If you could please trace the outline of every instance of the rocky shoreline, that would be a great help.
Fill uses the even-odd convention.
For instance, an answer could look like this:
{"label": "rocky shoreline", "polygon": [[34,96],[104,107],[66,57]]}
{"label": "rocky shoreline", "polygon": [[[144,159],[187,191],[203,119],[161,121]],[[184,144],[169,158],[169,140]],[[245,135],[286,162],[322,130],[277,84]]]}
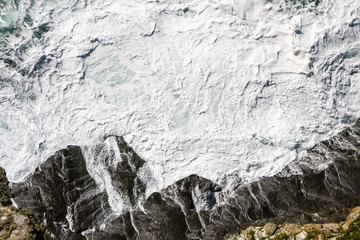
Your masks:
{"label": "rocky shoreline", "polygon": [[[138,175],[145,162],[133,151],[121,137],[113,137],[117,147],[104,156],[104,146],[100,145],[94,148],[98,161],[103,161],[111,180],[113,190],[124,199],[121,213],[116,213],[111,205],[109,194],[106,190],[99,187],[89,173],[81,147],[71,146],[57,152],[38,168],[25,182],[12,185],[12,198],[20,208],[28,208],[44,217],[47,227],[55,239],[65,240],[142,239],[172,240],[205,239],[227,239],[231,236],[250,226],[260,226],[272,221],[278,229],[287,228],[291,225],[280,225],[287,221],[299,226],[311,223],[316,225],[344,221],[352,208],[360,205],[360,119],[355,124],[329,139],[318,144],[308,151],[307,155],[285,167],[279,174],[247,184],[241,184],[230,192],[222,190],[222,186],[200,176],[192,175],[178,181],[159,192],[155,192],[145,199],[146,185]],[[249,231],[260,232],[260,227],[251,227]]]}

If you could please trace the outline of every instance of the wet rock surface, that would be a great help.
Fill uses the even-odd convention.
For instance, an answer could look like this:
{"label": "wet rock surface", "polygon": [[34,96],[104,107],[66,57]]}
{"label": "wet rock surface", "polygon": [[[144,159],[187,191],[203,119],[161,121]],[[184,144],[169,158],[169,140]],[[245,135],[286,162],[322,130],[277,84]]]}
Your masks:
{"label": "wet rock surface", "polygon": [[108,214],[110,209],[107,203],[107,196],[103,193],[95,191],[97,187],[95,181],[89,176],[84,159],[82,155],[80,147],[74,146],[68,146],[66,149],[58,151],[36,170],[34,174],[23,183],[12,185],[13,198],[20,208],[28,208],[36,212],[44,214],[48,228],[60,239],[86,239],[79,234],[96,224],[100,224],[102,220]]}
{"label": "wet rock surface", "polygon": [[[351,127],[346,129],[330,139],[318,144],[308,151],[307,155],[285,167],[279,174],[228,190],[222,190],[220,186],[207,179],[195,175],[191,175],[178,181],[159,192],[154,192],[145,200],[140,202],[145,190],[145,185],[137,175],[144,162],[121,138],[117,138],[119,151],[125,155],[110,172],[114,188],[125,200],[129,208],[125,208],[121,214],[114,214],[109,204],[107,192],[98,188],[86,168],[86,164],[80,148],[75,146],[70,146],[58,152],[37,169],[34,174],[23,183],[13,185],[14,200],[21,207],[27,207],[44,214],[49,228],[58,239],[89,239],[223,239],[251,225],[263,225],[270,221],[278,225],[286,221],[301,224],[339,222],[345,220],[351,208],[360,205],[360,119]],[[267,231],[273,231],[271,225]]]}

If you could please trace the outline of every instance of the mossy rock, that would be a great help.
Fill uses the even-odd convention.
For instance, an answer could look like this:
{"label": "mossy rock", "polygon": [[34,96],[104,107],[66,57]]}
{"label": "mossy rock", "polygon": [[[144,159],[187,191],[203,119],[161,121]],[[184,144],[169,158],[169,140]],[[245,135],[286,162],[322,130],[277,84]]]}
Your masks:
{"label": "mossy rock", "polygon": [[29,226],[30,227],[29,232],[32,234],[33,238],[30,238],[36,240],[51,239],[49,238],[50,234],[48,230],[47,230],[45,226],[42,222],[42,219],[39,213],[33,213],[31,210],[27,209],[20,209],[19,211],[22,215],[27,217]]}
{"label": "mossy rock", "polygon": [[276,230],[277,229],[277,225],[274,223],[270,222],[266,224],[265,225],[263,228],[267,235],[268,236],[274,235],[273,234]]}
{"label": "mossy rock", "polygon": [[318,236],[322,234],[321,233],[319,230],[315,229],[310,231],[309,230],[308,234],[305,239],[306,240],[318,239]]}
{"label": "mossy rock", "polygon": [[282,233],[280,234],[273,239],[275,240],[289,240],[290,238],[290,236],[285,233]]}
{"label": "mossy rock", "polygon": [[50,234],[43,223],[40,215],[32,213],[29,209],[23,209],[19,210],[14,207],[8,207],[0,206],[0,240],[6,240],[10,239],[15,240],[46,240],[51,239]]}
{"label": "mossy rock", "polygon": [[11,191],[9,187],[9,182],[7,178],[6,173],[4,169],[0,167],[0,231],[0,240],[6,240],[10,239],[15,240],[43,240],[50,239],[50,235],[42,221],[41,215],[32,212],[28,209],[21,209],[19,210],[12,206],[11,197]]}
{"label": "mossy rock", "polygon": [[9,183],[7,177],[6,178],[6,173],[4,169],[0,167],[0,204],[4,206],[7,206],[11,205],[11,192],[9,187]]}
{"label": "mossy rock", "polygon": [[17,239],[26,240],[32,240],[32,235],[29,231],[29,227],[28,223],[27,218],[12,208],[8,207],[5,207],[1,206],[0,209],[0,240],[6,240],[10,239],[13,240]]}
{"label": "mossy rock", "polygon": [[360,240],[360,217],[359,217],[353,221],[346,230],[342,229],[340,230],[341,236],[338,237],[337,240]]}
{"label": "mossy rock", "polygon": [[[239,239],[256,240],[254,239],[267,240],[281,240],[294,239],[315,240],[319,239],[354,240],[360,240],[360,206],[352,210],[348,217],[347,222],[337,223],[313,224],[308,224],[301,226],[295,224],[285,223],[278,226],[272,223],[269,223],[262,227],[255,227],[251,226],[241,232],[240,236],[234,238],[231,240]],[[265,231],[266,226],[271,228],[271,232],[275,229],[277,230],[273,233],[265,236],[260,233],[266,232]]]}

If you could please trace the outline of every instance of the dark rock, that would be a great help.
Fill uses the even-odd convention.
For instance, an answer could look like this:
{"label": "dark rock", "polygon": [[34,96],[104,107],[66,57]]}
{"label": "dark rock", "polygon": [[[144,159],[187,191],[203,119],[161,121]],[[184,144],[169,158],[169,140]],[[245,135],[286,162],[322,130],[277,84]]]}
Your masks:
{"label": "dark rock", "polygon": [[111,179],[114,186],[117,191],[122,193],[123,198],[127,197],[126,198],[130,206],[134,206],[137,202],[139,197],[140,197],[144,194],[146,187],[144,183],[138,178],[137,174],[140,168],[144,165],[145,161],[138,156],[125,142],[122,137],[116,137],[119,150],[120,150],[121,154],[122,161],[118,162],[115,167],[109,167],[108,169],[111,175]]}
{"label": "dark rock", "polygon": [[[19,184],[13,184],[12,188],[14,199],[20,208],[28,208],[36,212],[43,214],[46,220],[47,226],[53,233],[61,239],[86,239],[80,233],[98,223],[108,215],[110,209],[107,203],[107,197],[105,193],[95,191],[97,187],[95,181],[89,176],[84,159],[82,155],[80,147],[74,146],[69,146],[65,149],[57,152],[44,163],[36,169],[34,174],[24,182]],[[72,224],[69,223],[67,216],[71,218]]]}
{"label": "dark rock", "polygon": [[[144,212],[138,209],[133,212],[133,222],[139,230],[139,239],[198,239],[203,237],[206,230],[206,226],[209,216],[208,212],[212,206],[211,198],[217,186],[209,180],[195,175],[191,175],[178,181],[162,191],[151,194],[144,204]],[[204,220],[198,213],[204,208]]]}

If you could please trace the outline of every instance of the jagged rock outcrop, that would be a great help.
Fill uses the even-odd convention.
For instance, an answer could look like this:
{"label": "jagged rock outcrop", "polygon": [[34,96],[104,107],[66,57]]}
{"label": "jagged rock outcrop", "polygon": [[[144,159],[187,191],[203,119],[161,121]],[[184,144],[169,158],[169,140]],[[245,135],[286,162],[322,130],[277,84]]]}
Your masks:
{"label": "jagged rock outcrop", "polygon": [[[87,239],[80,233],[98,226],[110,220],[113,212],[110,206],[107,192],[97,186],[96,182],[89,174],[81,148],[77,146],[68,146],[67,148],[57,152],[40,166],[36,169],[34,174],[28,178],[25,182],[18,184],[13,184],[12,189],[13,198],[20,208],[29,208],[36,212],[44,214],[49,229],[53,232],[57,239]],[[110,153],[104,150],[105,146],[101,144],[94,148],[94,154],[101,157],[110,175],[114,189],[126,200],[132,205],[136,203],[136,198],[145,192],[145,186],[137,176],[137,171],[145,162],[119,137],[114,137],[117,149],[121,159],[114,160],[117,156],[116,149],[111,149]],[[126,236],[133,230],[129,230],[131,227],[129,215],[122,216],[123,222],[118,219],[118,224],[129,225],[124,229],[120,228],[116,233],[107,233],[106,237],[117,236]]]}
{"label": "jagged rock outcrop", "polygon": [[215,192],[219,192],[221,188],[207,179],[194,175],[190,176],[180,180],[160,192],[155,192],[145,201],[143,210],[137,209],[133,212],[133,220],[139,231],[139,239],[196,239],[203,238],[206,231],[207,225],[209,225],[209,215],[211,210],[217,202],[214,196]]}
{"label": "jagged rock outcrop", "polygon": [[143,197],[146,187],[142,180],[138,176],[138,172],[145,162],[145,161],[136,154],[133,149],[129,147],[122,137],[113,137],[108,138],[113,144],[109,147],[107,143],[98,144],[90,154],[96,158],[94,160],[98,162],[93,165],[95,168],[101,165],[108,174],[113,187],[116,192],[121,193],[121,197],[123,202],[122,204],[130,208],[136,205],[139,199]]}
{"label": "jagged rock outcrop", "polygon": [[214,197],[214,192],[219,192],[221,188],[207,179],[195,175],[191,175],[178,181],[162,191],[153,193],[149,196],[141,207],[136,207],[131,211],[127,212],[107,223],[105,229],[96,228],[94,232],[88,234],[89,239],[179,239],[196,239],[203,238],[206,227],[209,223],[209,210],[215,205],[216,201]]}
{"label": "jagged rock outcrop", "polygon": [[96,223],[101,224],[101,220],[109,214],[110,208],[107,203],[107,196],[105,193],[96,191],[97,186],[93,178],[90,177],[86,168],[86,164],[81,152],[81,148],[77,146],[68,146],[67,148],[57,152],[45,162],[40,167],[36,169],[34,174],[23,183],[13,185],[12,188],[14,199],[20,208],[25,207],[45,215],[47,226],[59,239],[85,239],[85,237],[80,235],[81,232],[90,228]]}
{"label": "jagged rock outcrop", "polygon": [[145,162],[120,138],[115,138],[121,157],[120,161],[110,160],[117,155],[106,149],[106,154],[97,154],[104,151],[104,145],[93,153],[103,157],[96,160],[103,161],[109,174],[115,190],[125,199],[123,211],[115,216],[109,204],[107,191],[98,187],[86,168],[86,164],[80,148],[72,146],[58,152],[37,169],[35,173],[23,183],[13,185],[14,199],[20,207],[27,207],[44,214],[48,225],[58,239],[84,239],[83,234],[89,239],[170,239],[222,239],[251,225],[262,225],[269,221],[279,224],[285,221],[304,224],[310,222],[320,223],[344,220],[351,208],[360,204],[360,119],[354,125],[330,139],[317,144],[305,157],[287,166],[279,174],[237,187],[231,191],[221,191],[221,187],[207,179],[194,175],[185,178],[178,181],[159,192],[154,192],[144,201],[145,186],[138,174]]}

